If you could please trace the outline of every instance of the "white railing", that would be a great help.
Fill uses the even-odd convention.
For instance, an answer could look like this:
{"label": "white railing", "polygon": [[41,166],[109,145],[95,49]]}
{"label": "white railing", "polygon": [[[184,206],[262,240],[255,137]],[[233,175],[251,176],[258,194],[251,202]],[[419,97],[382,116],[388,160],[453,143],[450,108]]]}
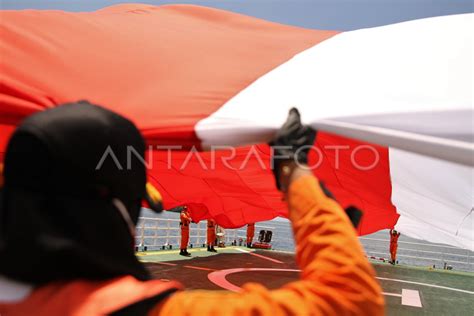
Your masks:
{"label": "white railing", "polygon": [[[140,217],[136,232],[135,245],[138,250],[151,250],[159,249],[174,248],[178,246],[181,238],[180,233],[180,228],[179,224],[180,220],[176,219],[157,218],[147,217]],[[197,224],[190,224],[190,246],[196,247],[205,246],[207,237],[207,225],[206,221],[202,221]],[[224,239],[225,245],[230,245],[235,242],[238,246],[240,238],[243,246],[246,241],[246,225],[242,228],[236,229],[225,229]],[[259,230],[272,230],[274,233],[274,227],[255,224],[255,232],[254,241],[258,239]],[[276,237],[273,235],[272,240]]]}
{"label": "white railing", "polygon": [[[446,245],[429,243],[415,240],[399,240],[398,252],[397,257],[401,264],[442,267],[445,263],[452,266],[456,270],[474,271],[474,252]],[[141,251],[146,250],[155,250],[172,248],[176,249],[180,243],[180,233],[179,218],[141,217],[136,232],[136,249]],[[258,240],[260,229],[273,231],[272,242],[272,247],[279,250],[294,251],[294,246],[291,241],[291,227],[284,228],[281,225],[276,229],[265,222],[261,224],[256,223],[254,241]],[[389,259],[389,240],[375,236],[359,237],[368,256],[379,257]],[[190,224],[190,240],[189,247],[200,247],[206,245],[207,225],[206,221],[202,221],[198,224]],[[246,226],[236,229],[225,229],[224,241],[226,245],[237,244],[246,245]]]}
{"label": "white railing", "polygon": [[[397,242],[400,244],[406,244],[419,245],[431,247],[448,248],[459,249],[459,248],[452,246],[445,245],[439,244],[431,244],[415,242],[399,241]],[[374,241],[381,241],[385,243],[387,243],[390,241],[387,239],[377,238],[363,237],[359,237],[360,240],[365,241],[363,240]]]}
{"label": "white railing", "polygon": [[[435,266],[441,269],[445,264],[452,266],[455,270],[474,271],[474,253],[468,250],[462,249],[447,245],[408,241],[398,240],[397,260],[402,264],[425,266]],[[389,247],[390,243],[389,239],[380,238],[360,237],[366,253],[370,257],[390,259]]]}

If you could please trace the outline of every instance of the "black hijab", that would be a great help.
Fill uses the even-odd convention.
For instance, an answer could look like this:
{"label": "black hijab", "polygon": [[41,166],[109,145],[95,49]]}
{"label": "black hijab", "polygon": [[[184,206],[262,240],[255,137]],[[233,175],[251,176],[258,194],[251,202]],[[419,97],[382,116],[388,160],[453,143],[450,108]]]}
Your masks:
{"label": "black hijab", "polygon": [[145,196],[146,172],[143,162],[145,147],[143,139],[134,124],[117,114],[86,102],[62,106],[30,116],[19,126],[10,139],[5,156],[4,175],[4,186],[0,200],[0,274],[15,280],[37,285],[59,280],[81,279],[102,280],[121,275],[132,275],[141,280],[149,279],[149,274],[134,255],[134,240],[126,220],[112,201],[117,198],[125,207],[131,221],[137,223],[142,200]]}

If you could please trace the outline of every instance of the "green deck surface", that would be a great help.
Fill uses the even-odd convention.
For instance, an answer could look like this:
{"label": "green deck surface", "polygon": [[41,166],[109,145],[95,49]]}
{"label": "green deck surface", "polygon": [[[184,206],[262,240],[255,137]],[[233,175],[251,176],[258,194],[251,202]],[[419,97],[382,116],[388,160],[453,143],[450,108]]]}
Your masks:
{"label": "green deck surface", "polygon": [[[400,266],[394,266],[384,263],[372,262],[378,276],[384,292],[391,294],[385,296],[387,315],[474,315],[474,274],[470,273],[441,270],[431,270],[422,267]],[[220,270],[236,268],[268,268],[297,269],[293,254],[275,251],[256,250],[255,254],[280,261],[274,262],[261,257],[242,252],[250,249],[236,247],[218,248],[218,254],[211,253],[202,248],[190,249],[192,257],[184,257],[179,255],[177,250],[172,250],[138,253],[137,256],[144,262],[155,278],[164,279],[176,279],[190,289],[198,289],[221,290],[219,286],[211,283],[207,277],[209,273]],[[259,282],[273,289],[298,278],[298,272],[281,272],[270,271],[266,272],[242,272],[227,276],[227,280],[235,285],[240,286],[247,282]],[[403,290],[417,290],[422,307],[418,307],[403,305],[401,295]]]}
{"label": "green deck surface", "polygon": [[[208,252],[206,248],[195,248],[187,250],[193,255],[190,257],[179,256],[179,250],[164,250],[158,251],[138,252],[137,255],[142,262],[154,262],[158,261],[163,262],[169,261],[184,260],[188,260],[199,257],[206,257],[215,255],[217,253]],[[218,253],[240,253],[240,251],[236,250],[239,247],[227,247],[225,248],[218,248]]]}
{"label": "green deck surface", "polygon": [[[400,306],[400,298],[387,296],[386,299],[387,309],[390,315],[416,315],[420,314],[431,315],[474,315],[474,277],[472,273],[454,272],[443,270],[429,270],[416,267],[400,266],[394,266],[383,264],[374,264],[378,276],[386,278],[401,280],[426,284],[427,285],[403,283],[386,280],[381,280],[382,286],[385,292],[392,292],[399,293],[403,289],[411,289],[419,291],[423,308]],[[456,289],[464,290],[472,293],[465,293],[454,290]],[[432,286],[440,286],[446,288],[437,288]]]}

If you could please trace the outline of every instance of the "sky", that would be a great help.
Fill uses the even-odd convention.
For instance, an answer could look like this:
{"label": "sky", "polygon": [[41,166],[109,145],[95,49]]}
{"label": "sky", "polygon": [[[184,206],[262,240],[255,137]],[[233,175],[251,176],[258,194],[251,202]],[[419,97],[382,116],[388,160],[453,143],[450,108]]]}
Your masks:
{"label": "sky", "polygon": [[435,16],[474,12],[474,0],[237,0],[177,1],[145,0],[140,1],[100,0],[0,0],[0,9],[53,9],[71,11],[91,11],[118,3],[129,3],[133,2],[153,4],[157,5],[175,3],[186,3],[213,7],[253,16],[276,22],[308,28],[319,29],[339,30],[344,31],[383,25],[410,20]]}

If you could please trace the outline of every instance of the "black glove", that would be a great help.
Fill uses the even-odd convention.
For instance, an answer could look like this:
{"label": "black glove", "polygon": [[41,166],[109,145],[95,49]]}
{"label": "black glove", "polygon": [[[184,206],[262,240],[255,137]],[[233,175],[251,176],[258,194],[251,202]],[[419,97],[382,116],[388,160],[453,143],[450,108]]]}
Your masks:
{"label": "black glove", "polygon": [[280,175],[282,163],[293,161],[302,164],[307,164],[308,160],[308,153],[310,148],[314,143],[316,136],[316,131],[309,127],[302,124],[299,111],[295,108],[292,108],[289,112],[287,120],[277,133],[274,138],[269,144],[273,150],[272,161],[273,171],[276,181],[277,187],[280,191],[282,188],[280,181]]}
{"label": "black glove", "polygon": [[354,206],[350,206],[345,209],[345,211],[346,213],[354,227],[355,228],[357,229],[362,218],[363,214],[363,213],[361,210]]}

